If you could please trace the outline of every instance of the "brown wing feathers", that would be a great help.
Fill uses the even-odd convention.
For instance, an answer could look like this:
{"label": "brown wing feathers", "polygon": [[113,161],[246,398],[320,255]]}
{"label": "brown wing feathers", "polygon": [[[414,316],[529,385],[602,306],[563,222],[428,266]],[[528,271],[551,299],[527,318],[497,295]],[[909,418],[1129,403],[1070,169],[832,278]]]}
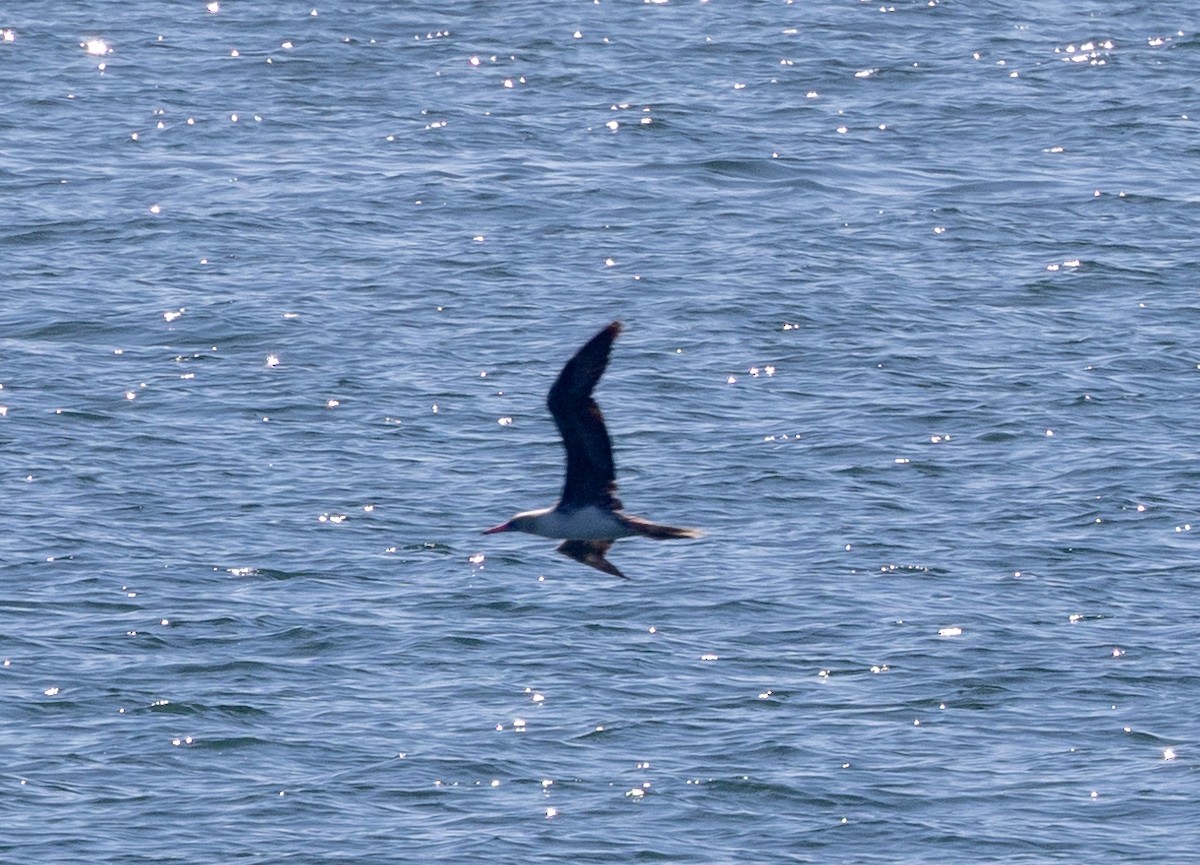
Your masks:
{"label": "brown wing feathers", "polygon": [[567,459],[566,476],[560,506],[569,509],[592,505],[620,509],[620,503],[613,497],[616,487],[611,443],[600,408],[592,397],[593,390],[606,368],[613,343],[622,328],[620,322],[614,321],[598,333],[569,360],[549,391],[547,404],[562,438]]}

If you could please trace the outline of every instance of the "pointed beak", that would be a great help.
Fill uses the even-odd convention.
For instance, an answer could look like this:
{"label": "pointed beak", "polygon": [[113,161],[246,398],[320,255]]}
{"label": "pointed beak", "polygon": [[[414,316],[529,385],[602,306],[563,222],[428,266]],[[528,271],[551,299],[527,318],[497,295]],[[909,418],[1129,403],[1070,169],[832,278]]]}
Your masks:
{"label": "pointed beak", "polygon": [[513,529],[510,522],[507,522],[482,531],[482,534],[489,534],[512,531]]}

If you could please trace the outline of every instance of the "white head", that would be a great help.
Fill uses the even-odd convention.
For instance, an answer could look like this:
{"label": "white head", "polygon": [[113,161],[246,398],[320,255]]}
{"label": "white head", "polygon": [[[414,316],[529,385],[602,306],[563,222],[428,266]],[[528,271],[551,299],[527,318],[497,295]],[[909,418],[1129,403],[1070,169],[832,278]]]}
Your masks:
{"label": "white head", "polygon": [[544,511],[530,511],[517,514],[506,522],[483,531],[483,534],[489,534],[514,531],[530,533],[536,533],[535,527],[537,519],[543,515]]}
{"label": "white head", "polygon": [[484,535],[493,535],[501,531],[530,531],[534,515],[533,511],[526,513],[519,513],[508,522],[495,525],[489,529],[484,529]]}

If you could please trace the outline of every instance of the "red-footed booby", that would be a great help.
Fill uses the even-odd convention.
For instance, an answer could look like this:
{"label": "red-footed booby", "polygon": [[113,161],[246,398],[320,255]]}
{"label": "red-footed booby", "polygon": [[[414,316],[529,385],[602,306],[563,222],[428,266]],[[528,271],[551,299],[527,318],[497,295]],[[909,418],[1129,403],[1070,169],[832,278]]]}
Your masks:
{"label": "red-footed booby", "polygon": [[519,531],[564,541],[556,550],[574,560],[622,578],[626,576],[605,557],[616,539],[638,535],[658,539],[699,538],[699,530],[659,525],[633,515],[621,513],[622,506],[615,496],[616,484],[610,437],[599,407],[592,397],[592,391],[606,369],[613,343],[623,326],[615,320],[585,344],[566,364],[548,393],[547,406],[560,433],[566,453],[566,477],[560,499],[555,506],[516,514],[506,522],[486,530],[484,534]]}

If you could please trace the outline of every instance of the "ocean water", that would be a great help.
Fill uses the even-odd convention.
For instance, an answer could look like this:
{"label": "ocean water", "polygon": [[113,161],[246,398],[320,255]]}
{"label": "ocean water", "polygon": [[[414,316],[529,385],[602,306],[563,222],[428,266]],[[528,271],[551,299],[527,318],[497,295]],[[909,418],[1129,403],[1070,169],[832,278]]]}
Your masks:
{"label": "ocean water", "polygon": [[[7,863],[642,862],[703,863],[1192,862],[1200,853],[1196,798],[1200,757],[1200,461],[1200,144],[1195,10],[1186,2],[748,2],[156,3],[4,4],[0,54],[0,859]],[[612,318],[627,325],[597,393],[614,437],[621,495],[630,512],[706,531],[699,542],[619,541],[610,556],[633,579],[617,580],[556,555],[552,540],[478,532],[517,511],[555,501],[563,459],[543,398],[563,360]]]}

